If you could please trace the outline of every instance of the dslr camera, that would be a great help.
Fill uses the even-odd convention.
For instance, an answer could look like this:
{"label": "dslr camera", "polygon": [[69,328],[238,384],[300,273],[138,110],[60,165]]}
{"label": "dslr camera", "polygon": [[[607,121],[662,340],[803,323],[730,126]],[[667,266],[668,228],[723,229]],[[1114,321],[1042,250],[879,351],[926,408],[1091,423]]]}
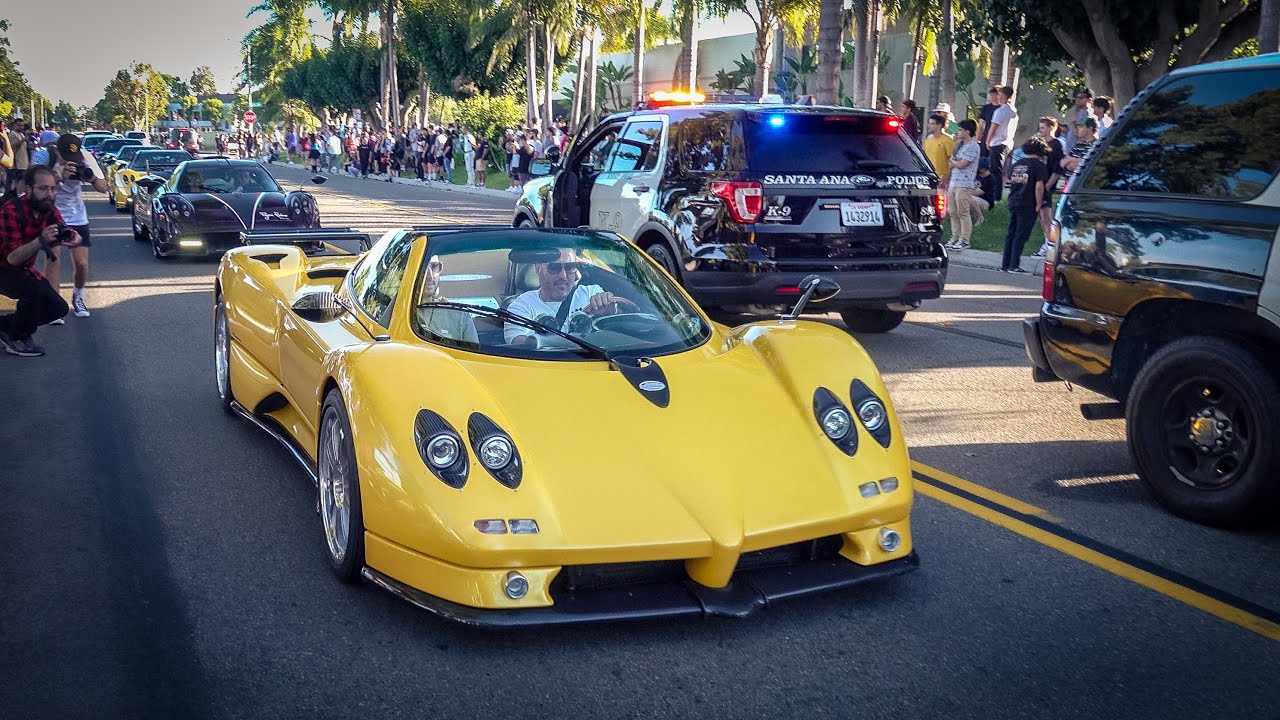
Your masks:
{"label": "dslr camera", "polygon": [[74,167],[74,171],[71,179],[79,180],[81,182],[92,182],[96,177],[92,169],[80,163],[72,163]]}
{"label": "dslr camera", "polygon": [[72,236],[72,230],[64,223],[57,223],[58,231],[56,244],[62,244],[70,241]]}

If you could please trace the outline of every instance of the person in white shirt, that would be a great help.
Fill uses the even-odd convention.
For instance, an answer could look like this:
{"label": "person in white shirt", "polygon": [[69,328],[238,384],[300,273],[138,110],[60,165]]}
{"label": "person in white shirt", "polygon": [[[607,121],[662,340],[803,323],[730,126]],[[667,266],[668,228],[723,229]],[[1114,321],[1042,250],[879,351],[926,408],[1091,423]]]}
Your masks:
{"label": "person in white shirt", "polygon": [[995,188],[995,197],[990,199],[993,205],[1001,199],[1003,192],[1003,173],[1004,161],[1016,135],[1018,118],[1016,110],[1010,102],[1014,89],[1009,86],[1000,86],[995,94],[997,107],[993,115],[988,141],[991,174],[996,177]]}
{"label": "person in white shirt", "polygon": [[330,162],[330,171],[336,174],[340,171],[342,156],[342,144],[341,139],[336,132],[331,132],[327,140],[327,144]]}
{"label": "person in white shirt", "polygon": [[[606,291],[597,284],[581,285],[580,259],[574,248],[560,248],[558,262],[538,263],[534,266],[540,282],[539,288],[525,292],[512,301],[507,309],[518,315],[563,330],[577,313],[595,316],[617,313],[619,303],[635,306],[630,300]],[[504,337],[509,344],[538,347],[538,337],[532,329],[509,323],[504,326]],[[568,302],[567,312],[561,313],[561,307]],[[558,328],[556,321],[558,317],[562,318]]]}
{"label": "person in white shirt", "polygon": [[[49,150],[54,157],[54,171],[59,180],[55,198],[55,204],[66,225],[80,236],[80,243],[71,248],[74,287],[71,308],[76,317],[89,317],[90,313],[83,297],[89,266],[89,249],[92,244],[88,216],[83,194],[83,182],[78,174],[83,168],[91,172],[93,179],[87,180],[96,192],[106,193],[107,185],[101,169],[91,154],[83,151],[80,145],[80,138],[72,134],[63,134]],[[54,247],[46,257],[44,273],[55,292],[60,288],[61,247]],[[63,324],[61,317],[53,323]]]}
{"label": "person in white shirt", "polygon": [[475,155],[476,139],[474,135],[467,126],[462,127],[463,134],[462,137],[462,145],[464,153],[465,168],[467,177],[467,184],[470,186],[476,186],[475,161]]}

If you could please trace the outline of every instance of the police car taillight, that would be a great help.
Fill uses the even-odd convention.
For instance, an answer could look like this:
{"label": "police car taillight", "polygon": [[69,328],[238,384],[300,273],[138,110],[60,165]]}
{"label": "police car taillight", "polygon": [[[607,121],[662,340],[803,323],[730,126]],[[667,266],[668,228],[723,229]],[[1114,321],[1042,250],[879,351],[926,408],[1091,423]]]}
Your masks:
{"label": "police car taillight", "polygon": [[755,223],[763,211],[763,188],[760,182],[714,181],[711,185],[712,192],[725,200],[731,216],[736,223]]}
{"label": "police car taillight", "polygon": [[943,218],[947,207],[945,194],[939,193],[934,196],[934,201],[936,216],[939,219]]}
{"label": "police car taillight", "polygon": [[894,118],[889,118],[887,121],[887,126],[890,130],[895,131],[901,128],[902,124],[901,120]]}

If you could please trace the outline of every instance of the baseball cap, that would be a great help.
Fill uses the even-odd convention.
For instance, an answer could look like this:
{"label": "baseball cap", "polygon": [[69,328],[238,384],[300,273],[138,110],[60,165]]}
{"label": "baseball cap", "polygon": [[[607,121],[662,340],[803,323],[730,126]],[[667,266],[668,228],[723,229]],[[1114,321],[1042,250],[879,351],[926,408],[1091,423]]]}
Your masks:
{"label": "baseball cap", "polygon": [[932,110],[933,113],[950,114],[951,112],[951,107],[949,103],[941,102]]}
{"label": "baseball cap", "polygon": [[1091,117],[1084,117],[1074,122],[1075,126],[1086,126],[1097,131],[1098,124],[1095,118]]}
{"label": "baseball cap", "polygon": [[59,155],[65,160],[80,159],[81,151],[80,138],[73,134],[68,133],[60,136],[56,143]]}

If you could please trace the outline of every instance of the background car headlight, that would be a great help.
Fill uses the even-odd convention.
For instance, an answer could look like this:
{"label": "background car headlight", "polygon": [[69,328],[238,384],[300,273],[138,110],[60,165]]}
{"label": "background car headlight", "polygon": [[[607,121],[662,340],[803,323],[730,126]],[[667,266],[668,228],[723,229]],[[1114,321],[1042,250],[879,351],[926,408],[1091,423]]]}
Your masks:
{"label": "background car headlight", "polygon": [[513,445],[505,436],[491,436],[481,442],[478,449],[478,457],[484,466],[491,470],[498,470],[508,465],[513,457]]}
{"label": "background car headlight", "polygon": [[885,407],[879,400],[873,399],[869,399],[862,402],[857,408],[858,415],[860,420],[869,432],[874,432],[880,429],[886,421],[887,417],[887,413]]}
{"label": "background car headlight", "polygon": [[440,469],[447,468],[455,464],[461,448],[457,440],[453,436],[443,434],[432,437],[427,443],[427,460],[433,466]]}
{"label": "background car headlight", "polygon": [[834,406],[825,410],[821,416],[820,423],[825,434],[833,440],[839,440],[845,437],[849,432],[852,420],[847,410],[840,406]]}

